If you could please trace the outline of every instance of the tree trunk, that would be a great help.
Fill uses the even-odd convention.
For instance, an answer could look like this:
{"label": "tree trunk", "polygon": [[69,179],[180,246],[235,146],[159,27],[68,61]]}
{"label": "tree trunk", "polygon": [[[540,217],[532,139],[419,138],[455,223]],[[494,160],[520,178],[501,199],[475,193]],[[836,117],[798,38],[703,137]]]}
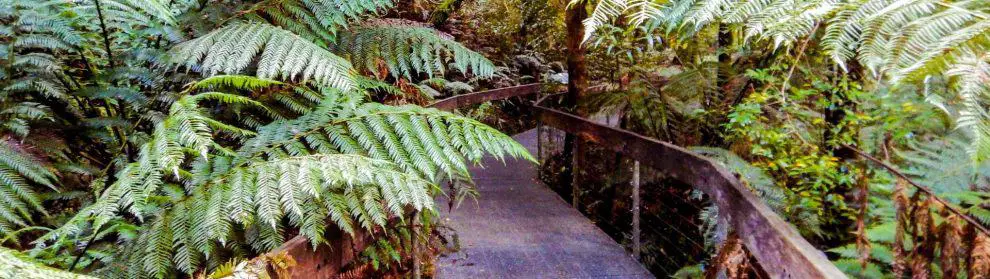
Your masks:
{"label": "tree trunk", "polygon": [[[576,3],[566,10],[565,14],[566,28],[566,37],[567,56],[566,60],[568,75],[568,82],[567,105],[577,105],[579,100],[585,95],[588,84],[588,80],[586,68],[585,48],[582,43],[585,30],[583,22],[588,16],[584,1]],[[577,113],[583,116],[583,112],[580,108]]]}
{"label": "tree trunk", "polygon": [[[586,69],[585,49],[582,43],[584,34],[583,20],[588,17],[585,2],[581,1],[570,6],[565,13],[567,56],[566,60],[568,75],[568,92],[565,99],[565,106],[575,107],[575,112],[580,116],[587,116],[586,112],[578,105],[580,100],[585,95],[588,84],[588,79]],[[584,145],[581,140],[573,135],[568,134],[565,138],[564,149],[564,158],[572,158],[569,175],[572,189],[572,205],[577,207],[580,189],[579,189],[581,173],[580,167],[584,158]],[[568,178],[565,173],[564,182]]]}

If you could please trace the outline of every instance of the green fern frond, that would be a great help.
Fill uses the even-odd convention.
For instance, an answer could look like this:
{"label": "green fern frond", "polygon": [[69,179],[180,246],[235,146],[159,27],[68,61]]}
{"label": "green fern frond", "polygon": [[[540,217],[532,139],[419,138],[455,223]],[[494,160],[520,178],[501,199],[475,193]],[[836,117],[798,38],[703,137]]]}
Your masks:
{"label": "green fern frond", "polygon": [[987,96],[990,96],[990,58],[990,53],[985,54],[981,57],[971,53],[963,56],[946,74],[957,79],[956,88],[961,102],[956,119],[957,128],[967,131],[971,141],[967,151],[975,163],[979,164],[983,162],[990,156],[990,113],[986,111]]}
{"label": "green fern frond", "polygon": [[792,43],[809,35],[816,25],[824,25],[825,32],[821,42],[835,62],[843,68],[849,60],[856,59],[877,75],[888,74],[891,80],[899,82],[903,79],[916,82],[928,75],[941,73],[956,63],[956,59],[966,52],[985,53],[990,47],[990,24],[987,1],[966,1],[947,4],[936,1],[910,1],[870,0],[849,2],[833,1],[802,1],[772,0],[746,1],[698,1],[690,0],[670,1],[649,9],[632,5],[626,1],[609,0],[601,2],[585,25],[590,35],[603,24],[625,15],[649,20],[633,20],[634,25],[652,24],[666,26],[669,31],[691,24],[695,32],[706,25],[718,22],[733,24],[744,32],[746,37],[771,41],[775,47]]}
{"label": "green fern frond", "polygon": [[256,4],[255,9],[258,15],[270,19],[273,23],[302,36],[312,40],[335,41],[338,32],[349,28],[351,22],[360,20],[365,16],[379,13],[396,5],[392,0],[374,0],[370,1],[340,0],[329,1],[309,0],[279,0],[277,1],[267,1]]}
{"label": "green fern frond", "polygon": [[400,96],[405,94],[400,88],[387,82],[372,78],[362,76],[358,76],[356,80],[358,88],[366,92],[374,92],[388,94],[386,95]]}
{"label": "green fern frond", "polygon": [[848,274],[861,274],[865,277],[862,278],[885,278],[883,273],[880,269],[878,265],[874,263],[868,263],[866,270],[863,269],[859,259],[851,258],[845,258],[833,261],[833,264],[845,273]]}
{"label": "green fern frond", "polygon": [[[283,218],[287,218],[291,226],[300,228],[300,234],[307,236],[314,245],[324,243],[325,217],[329,217],[338,228],[350,233],[358,226],[369,230],[385,225],[390,216],[401,216],[406,205],[421,210],[432,210],[434,198],[428,193],[437,187],[415,176],[405,174],[390,163],[357,155],[333,154],[317,154],[262,161],[254,161],[213,174],[215,178],[195,188],[190,194],[172,202],[147,225],[138,239],[127,244],[137,246],[135,257],[142,257],[142,266],[133,267],[160,278],[170,274],[175,268],[188,274],[196,270],[201,260],[215,254],[216,243],[225,243],[233,240],[234,227],[240,227],[256,233],[245,235],[258,252],[265,252],[282,244]],[[112,188],[107,191],[118,191]]]}
{"label": "green fern frond", "polygon": [[910,144],[910,150],[904,151],[896,151],[897,155],[904,160],[903,172],[911,176],[918,183],[932,189],[937,194],[949,193],[969,190],[972,185],[982,185],[990,180],[990,164],[986,163],[973,164],[969,152],[973,139],[960,133],[955,133],[944,138],[930,141]]}
{"label": "green fern frond", "polygon": [[42,204],[42,200],[37,190],[37,186],[43,186],[56,191],[54,183],[58,178],[40,162],[15,148],[12,143],[5,140],[0,143],[0,202],[0,238],[14,237],[14,233],[21,228],[29,226],[38,213],[44,216],[49,216]]}
{"label": "green fern frond", "polygon": [[62,271],[57,269],[45,266],[35,261],[29,257],[21,254],[16,251],[4,248],[0,248],[0,278],[46,279],[96,279],[96,277],[89,276]]}
{"label": "green fern frond", "polygon": [[495,68],[491,62],[480,54],[470,50],[454,40],[448,35],[427,27],[418,26],[410,22],[391,19],[369,21],[343,32],[339,41],[335,48],[350,57],[354,63],[365,66],[370,72],[376,72],[379,60],[384,61],[393,76],[410,78],[423,72],[431,77],[445,72],[449,65],[463,73],[470,72],[477,76],[486,77],[493,75]]}
{"label": "green fern frond", "polygon": [[[175,18],[169,6],[168,1],[154,0],[98,0],[100,3],[101,12],[104,16],[104,22],[110,25],[125,28],[131,25],[153,26],[164,25],[175,25]],[[78,4],[74,9],[78,12],[92,16],[97,16],[96,7],[96,3],[92,1],[85,1]]]}
{"label": "green fern frond", "polygon": [[436,182],[439,174],[446,174],[447,178],[467,177],[467,168],[463,160],[479,162],[483,153],[493,154],[500,158],[506,155],[534,160],[527,150],[507,136],[475,120],[439,110],[410,106],[395,107],[372,103],[363,104],[353,107],[332,103],[324,103],[313,112],[291,121],[277,121],[258,129],[258,136],[248,141],[238,153],[240,158],[248,158],[261,155],[274,156],[281,154],[293,155],[306,154],[312,150],[322,153],[362,154],[377,159],[392,161],[404,169]]}
{"label": "green fern frond", "polygon": [[172,58],[168,61],[176,66],[183,65],[191,69],[196,69],[207,75],[215,75],[219,73],[238,74],[247,68],[260,55],[255,74],[259,78],[268,79],[292,80],[302,82],[312,80],[320,86],[337,88],[347,92],[356,87],[350,63],[314,43],[281,28],[263,23],[235,23],[209,33],[199,38],[178,45],[168,52]]}
{"label": "green fern frond", "polygon": [[187,88],[197,90],[207,89],[230,88],[251,91],[270,87],[283,85],[284,83],[273,80],[259,78],[251,76],[231,75],[218,75],[203,79],[192,84]]}

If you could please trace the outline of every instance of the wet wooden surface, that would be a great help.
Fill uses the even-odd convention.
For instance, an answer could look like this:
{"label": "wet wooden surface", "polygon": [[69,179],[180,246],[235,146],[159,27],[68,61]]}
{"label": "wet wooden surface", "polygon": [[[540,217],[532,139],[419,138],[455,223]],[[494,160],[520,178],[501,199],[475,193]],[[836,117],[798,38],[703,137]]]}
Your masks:
{"label": "wet wooden surface", "polygon": [[[439,259],[437,274],[440,278],[655,278],[624,249],[550,189],[540,183],[537,178],[537,166],[527,161],[507,159],[505,164],[493,158],[483,161],[484,168],[474,167],[472,171],[480,196],[477,202],[468,200],[452,212],[443,211],[447,224],[456,229],[461,243],[461,250],[454,254],[443,256]],[[529,148],[536,155],[537,133],[535,129],[515,136],[516,140]]]}

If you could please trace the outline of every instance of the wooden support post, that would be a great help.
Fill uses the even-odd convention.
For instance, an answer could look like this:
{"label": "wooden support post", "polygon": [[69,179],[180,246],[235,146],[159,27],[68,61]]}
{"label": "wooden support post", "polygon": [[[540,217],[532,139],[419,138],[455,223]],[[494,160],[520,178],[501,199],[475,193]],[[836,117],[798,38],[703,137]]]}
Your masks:
{"label": "wooden support post", "polygon": [[632,239],[633,242],[632,247],[633,256],[639,261],[641,254],[641,245],[640,214],[640,162],[636,160],[633,165],[632,175],[633,175],[631,183],[632,185]]}

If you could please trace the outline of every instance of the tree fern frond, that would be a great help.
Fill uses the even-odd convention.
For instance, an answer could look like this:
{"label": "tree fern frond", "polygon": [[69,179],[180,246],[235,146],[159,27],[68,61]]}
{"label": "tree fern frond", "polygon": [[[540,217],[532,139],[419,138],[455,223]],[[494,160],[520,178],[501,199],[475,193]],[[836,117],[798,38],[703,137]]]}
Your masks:
{"label": "tree fern frond", "polygon": [[990,53],[980,56],[970,53],[962,57],[946,74],[957,79],[956,87],[961,103],[956,121],[957,128],[967,131],[972,141],[967,151],[978,165],[990,156],[990,116],[985,107],[987,96],[990,96],[990,58]]}
{"label": "tree fern frond", "polygon": [[[170,25],[175,25],[175,18],[171,10],[167,1],[155,0],[98,0],[105,20],[108,24],[124,26],[135,24],[139,24],[143,26]],[[94,16],[96,15],[96,3],[91,1],[85,1],[76,6],[76,11]]]}
{"label": "tree fern frond", "polygon": [[291,121],[278,121],[260,128],[256,137],[246,142],[243,148],[238,151],[239,158],[249,158],[262,155],[279,157],[271,149],[286,149],[297,144],[322,152],[356,153],[379,159],[392,161],[404,169],[432,179],[440,171],[452,179],[466,175],[467,168],[462,161],[466,159],[478,163],[483,153],[495,154],[500,157],[504,154],[533,160],[530,154],[520,145],[507,136],[475,120],[441,111],[413,106],[395,107],[371,103],[352,107],[331,103],[324,103],[313,112]]}
{"label": "tree fern frond", "polygon": [[335,0],[331,1],[311,0],[295,0],[281,1],[266,1],[256,5],[258,14],[271,19],[273,23],[293,32],[313,40],[319,39],[329,41],[335,41],[337,33],[350,27],[351,22],[360,20],[366,15],[379,13],[396,5],[392,0],[375,0],[371,1],[351,0]]}
{"label": "tree fern frond", "polygon": [[[799,1],[777,0],[742,1],[707,1],[682,0],[667,2],[659,8],[649,10],[649,17],[671,30],[690,23],[696,28],[719,21],[740,26],[746,37],[771,40],[775,45],[788,44],[810,35],[815,25],[824,24],[825,31],[821,41],[832,59],[843,68],[849,60],[858,58],[866,67],[878,75],[886,73],[891,80],[898,82],[903,79],[917,81],[928,75],[940,73],[956,64],[956,59],[968,52],[985,53],[990,47],[990,27],[986,1],[966,1],[946,5],[936,1],[899,0],[829,1]],[[594,15],[586,21],[587,32],[592,32],[603,23],[627,14],[643,17],[625,1],[608,0],[600,2]],[[640,25],[645,23],[633,20],[633,24]]]}
{"label": "tree fern frond", "polygon": [[0,248],[0,278],[46,279],[71,279],[96,279],[94,277],[62,271],[54,268],[48,267],[36,262],[28,256],[22,254],[16,251],[5,248]]}
{"label": "tree fern frond", "polygon": [[[582,22],[585,28],[584,32],[583,41],[585,42],[589,41],[595,31],[604,25],[609,24],[629,9],[630,4],[628,0],[601,0],[595,7],[591,14]],[[583,2],[573,1],[575,2],[568,5],[580,5],[575,8],[583,8]]]}
{"label": "tree fern frond", "polygon": [[482,55],[470,50],[454,40],[449,36],[427,27],[417,26],[409,22],[394,19],[369,21],[348,30],[342,34],[336,49],[350,57],[353,62],[365,66],[370,72],[376,72],[380,60],[385,62],[393,76],[410,78],[415,75],[422,73],[432,76],[444,73],[449,65],[463,73],[470,72],[477,76],[487,77],[494,74],[494,65]]}
{"label": "tree fern frond", "polygon": [[251,76],[231,75],[217,75],[200,80],[188,86],[191,89],[206,89],[229,88],[251,91],[270,87],[283,85],[284,83],[273,80],[259,78]]}
{"label": "tree fern frond", "polygon": [[990,164],[985,162],[974,165],[971,160],[971,155],[967,152],[971,149],[972,139],[961,133],[955,133],[944,138],[927,142],[915,143],[910,144],[911,149],[906,151],[896,151],[897,155],[904,160],[903,172],[913,177],[917,182],[930,188],[937,194],[941,194],[968,190],[973,185],[982,185],[990,180]]}
{"label": "tree fern frond", "polygon": [[257,63],[256,76],[263,79],[272,79],[293,80],[303,82],[311,79],[320,86],[333,87],[346,91],[354,88],[355,83],[350,63],[334,54],[299,36],[278,27],[261,23],[235,23],[209,33],[199,38],[182,43],[170,51],[170,63],[200,70],[206,75],[215,75],[219,73],[236,74],[246,69],[260,55],[260,59]]}
{"label": "tree fern frond", "polygon": [[10,141],[0,141],[0,202],[0,222],[7,226],[0,226],[0,236],[7,238],[20,228],[27,227],[38,213],[44,216],[49,215],[41,203],[41,198],[35,187],[40,186],[45,186],[54,191],[56,178],[54,174],[38,161],[23,152],[16,149]]}
{"label": "tree fern frond", "polygon": [[[165,210],[143,229],[142,239],[127,244],[141,247],[138,257],[144,258],[141,270],[158,278],[169,275],[177,266],[188,273],[195,270],[187,267],[194,262],[185,259],[208,257],[214,253],[209,246],[197,246],[191,250],[185,245],[200,245],[213,242],[224,243],[231,240],[234,226],[244,227],[256,233],[246,235],[260,253],[278,247],[283,240],[281,219],[285,216],[298,220],[313,219],[324,220],[323,210],[303,211],[299,205],[316,205],[338,213],[329,215],[338,227],[352,234],[355,220],[363,220],[362,226],[369,230],[376,226],[384,226],[388,216],[400,216],[407,205],[420,210],[430,210],[434,207],[429,191],[437,187],[424,180],[404,173],[389,163],[356,155],[334,154],[321,154],[251,162],[221,174]],[[340,199],[362,201],[341,206]],[[200,215],[188,208],[203,208]],[[319,238],[311,238],[316,245],[323,242]]]}

